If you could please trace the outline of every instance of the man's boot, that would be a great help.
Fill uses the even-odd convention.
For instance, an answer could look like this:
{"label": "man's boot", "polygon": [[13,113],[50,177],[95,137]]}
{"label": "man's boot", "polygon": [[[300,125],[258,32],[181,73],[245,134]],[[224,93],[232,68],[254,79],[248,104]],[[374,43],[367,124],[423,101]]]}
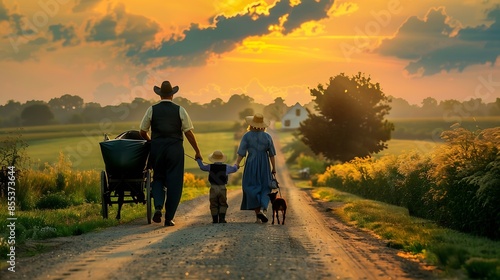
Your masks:
{"label": "man's boot", "polygon": [[212,215],[213,221],[213,223],[219,223],[218,215]]}
{"label": "man's boot", "polygon": [[227,223],[225,219],[225,215],[227,214],[223,213],[220,213],[219,216],[219,223]]}

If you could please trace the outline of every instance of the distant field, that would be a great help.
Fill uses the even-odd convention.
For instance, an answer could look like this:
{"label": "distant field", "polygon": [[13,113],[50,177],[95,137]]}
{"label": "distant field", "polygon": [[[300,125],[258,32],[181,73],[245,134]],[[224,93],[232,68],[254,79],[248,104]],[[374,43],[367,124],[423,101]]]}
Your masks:
{"label": "distant field", "polygon": [[[102,156],[100,151],[99,142],[103,141],[103,136],[106,132],[112,140],[120,133],[129,130],[138,130],[138,124],[134,123],[117,123],[112,125],[92,124],[70,125],[38,126],[36,127],[26,127],[21,130],[22,137],[29,145],[27,152],[30,158],[37,161],[41,164],[50,163],[57,161],[60,151],[69,157],[73,164],[73,168],[81,170],[96,169],[101,171],[104,167]],[[234,126],[234,122],[198,122],[194,124],[195,128],[195,133],[206,163],[208,161],[207,157],[214,149],[221,149],[232,161],[236,143],[234,139],[232,127]],[[186,163],[186,172],[202,174],[195,161],[187,156],[195,156],[192,148],[187,141],[185,141]],[[4,137],[10,132],[16,132],[20,129],[4,129],[0,131],[0,138]]]}
{"label": "distant field", "polygon": [[409,140],[397,139],[393,139],[387,142],[388,148],[375,155],[374,157],[377,158],[382,156],[391,154],[398,155],[402,154],[406,152],[415,151],[419,153],[425,154],[430,152],[434,150],[438,146],[444,143],[440,142],[421,140]]}
{"label": "distant field", "polygon": [[[6,128],[0,129],[0,139],[10,132],[19,132],[23,135],[23,139],[27,141],[36,140],[42,140],[73,137],[100,136],[102,140],[104,133],[109,135],[112,138],[125,131],[139,129],[139,123],[133,122],[114,123],[111,122],[107,123],[82,124],[60,125],[38,126],[23,127],[22,129],[16,128]],[[198,122],[194,124],[195,128],[195,133],[216,132],[227,131],[231,129],[235,122]]]}
{"label": "distant field", "polygon": [[[386,155],[391,154],[398,155],[407,152],[412,151],[416,151],[420,153],[426,153],[430,152],[435,148],[443,143],[438,141],[422,140],[413,140],[397,139],[393,139],[387,142],[388,148],[375,155],[376,158]],[[278,134],[282,142],[282,146],[283,146],[292,141],[294,141],[294,138],[291,132],[279,132]]]}
{"label": "distant field", "polygon": [[395,125],[395,129],[392,135],[392,139],[415,139],[435,141],[439,141],[439,137],[444,130],[449,130],[451,126],[457,123],[469,130],[474,131],[481,129],[490,128],[500,126],[500,116],[494,117],[469,117],[447,116],[436,118],[408,118],[388,119]]}

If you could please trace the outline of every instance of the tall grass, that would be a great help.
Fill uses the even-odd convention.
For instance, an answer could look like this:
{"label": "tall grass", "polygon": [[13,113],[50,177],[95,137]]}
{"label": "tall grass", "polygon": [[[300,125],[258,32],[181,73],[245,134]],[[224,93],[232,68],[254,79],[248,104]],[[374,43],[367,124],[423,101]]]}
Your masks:
{"label": "tall grass", "polygon": [[[25,129],[23,136],[31,142],[27,152],[32,159],[30,166],[17,174],[16,191],[16,246],[22,247],[27,240],[35,240],[61,236],[78,235],[100,228],[111,226],[146,216],[146,208],[141,204],[125,204],[122,210],[122,219],[118,221],[114,219],[103,219],[101,215],[101,204],[100,173],[104,166],[98,143],[103,139],[95,124],[78,125],[34,127]],[[213,150],[221,150],[231,158],[236,146],[232,129],[235,124],[227,122],[205,122],[195,124],[199,132],[196,136],[205,159]],[[200,170],[196,162],[188,157],[195,154],[186,142],[186,171],[193,171],[184,173],[184,189],[181,201],[189,200],[201,195],[205,195],[209,192],[207,173]],[[7,238],[9,234],[6,224],[7,218],[7,207],[0,207],[0,258],[4,259],[8,251]],[[118,124],[111,130],[106,132],[111,136],[134,128],[127,124]],[[234,174],[230,179],[233,184],[242,177]],[[6,200],[0,203],[7,205]],[[115,208],[110,207],[109,212]]]}
{"label": "tall grass", "polygon": [[[410,215],[427,219],[445,227],[463,232],[500,241],[500,169],[500,127],[474,131],[457,126],[442,134],[444,144],[431,153],[423,154],[416,152],[385,156],[378,159],[372,158],[357,158],[347,163],[330,166],[324,173],[319,175],[314,183],[318,186],[328,186],[366,198],[405,207]],[[471,258],[465,256],[459,267],[464,267]],[[429,248],[429,244],[421,244],[414,248]],[[355,207],[372,207],[368,202]],[[446,248],[439,248],[435,251],[449,252]],[[471,266],[480,265],[477,261],[471,261]],[[366,221],[358,221],[362,226]],[[352,213],[359,213],[358,208]],[[353,209],[343,209],[349,212]]]}
{"label": "tall grass", "polygon": [[[16,196],[16,246],[21,246],[28,240],[36,240],[62,236],[79,235],[96,229],[128,222],[141,217],[146,217],[146,207],[142,204],[125,204],[122,210],[122,219],[118,221],[114,219],[102,219],[101,211],[100,173],[96,171],[81,171],[71,169],[70,163],[62,153],[57,163],[53,165],[47,165],[44,170],[27,170],[19,180]],[[184,173],[184,188],[181,201],[189,200],[201,195],[208,194],[209,188],[208,181],[204,178],[197,177],[193,174]],[[7,226],[7,212],[4,206],[0,212],[0,259],[4,259],[8,251],[7,238],[9,234]],[[5,201],[0,202],[6,206]],[[110,211],[116,208],[110,207]]]}
{"label": "tall grass", "polygon": [[345,222],[371,231],[386,242],[386,246],[400,250],[420,259],[429,264],[437,266],[442,270],[444,279],[461,279],[465,278],[464,274],[473,279],[499,279],[500,275],[500,243],[484,238],[480,238],[442,227],[431,221],[411,216],[406,208],[366,199],[328,187],[317,187],[312,190],[312,196],[317,200],[332,202],[339,202],[340,207],[335,207],[334,213]]}

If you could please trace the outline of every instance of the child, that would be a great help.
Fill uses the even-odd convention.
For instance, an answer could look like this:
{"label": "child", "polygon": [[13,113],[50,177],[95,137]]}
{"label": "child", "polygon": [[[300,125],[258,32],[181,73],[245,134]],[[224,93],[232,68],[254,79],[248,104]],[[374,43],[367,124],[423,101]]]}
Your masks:
{"label": "child", "polygon": [[211,185],[209,197],[211,214],[213,219],[213,223],[226,223],[225,217],[228,206],[227,201],[227,192],[226,185],[228,181],[228,174],[236,172],[239,168],[236,164],[232,166],[224,163],[228,159],[222,152],[217,150],[212,153],[208,158],[213,163],[208,165],[204,165],[201,159],[196,159],[201,170],[209,172],[209,181]]}

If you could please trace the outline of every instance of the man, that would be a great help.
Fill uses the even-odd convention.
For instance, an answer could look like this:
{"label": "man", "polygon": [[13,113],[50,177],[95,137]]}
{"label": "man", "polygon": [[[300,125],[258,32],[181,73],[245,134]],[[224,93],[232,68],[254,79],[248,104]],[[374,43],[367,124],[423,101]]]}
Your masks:
{"label": "man", "polygon": [[[153,169],[152,195],[154,200],[155,212],[152,220],[157,223],[161,223],[163,204],[165,205],[165,226],[175,226],[173,219],[182,195],[184,170],[184,160],[183,133],[195,151],[195,159],[202,159],[202,157],[193,130],[193,126],[189,116],[184,108],[172,102],[173,96],[179,89],[179,86],[172,87],[169,81],[164,81],[160,87],[154,86],[154,92],[161,97],[160,102],[148,108],[144,116],[140,126],[140,133],[143,138],[147,140],[151,140],[151,147],[150,158]],[[151,138],[149,137],[148,132],[151,127]]]}

